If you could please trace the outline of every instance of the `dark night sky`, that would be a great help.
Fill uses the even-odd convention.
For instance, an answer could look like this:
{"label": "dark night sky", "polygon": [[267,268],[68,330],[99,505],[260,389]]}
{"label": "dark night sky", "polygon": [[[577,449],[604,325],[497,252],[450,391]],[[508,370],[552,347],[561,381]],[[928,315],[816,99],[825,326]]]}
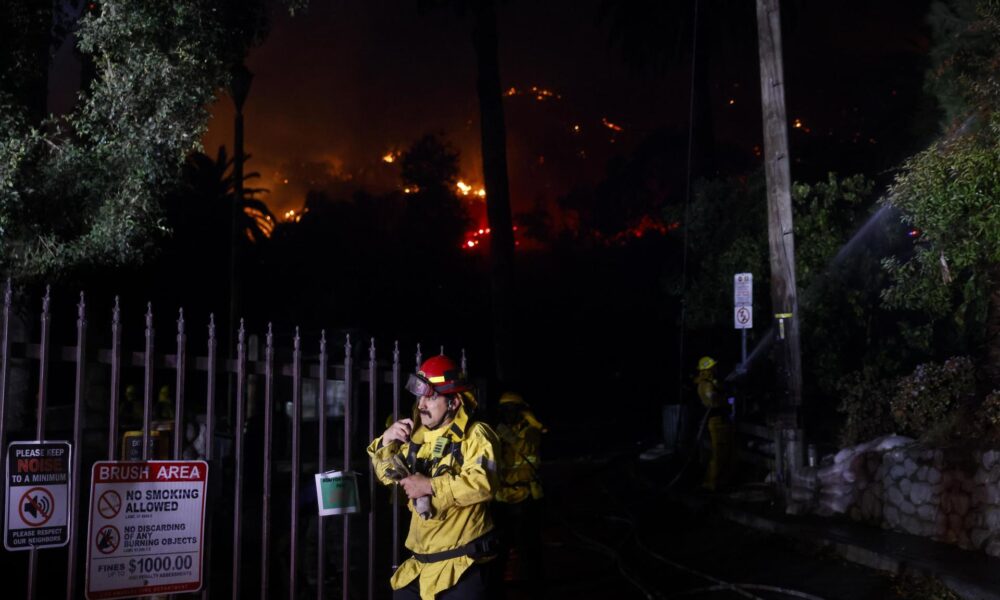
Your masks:
{"label": "dark night sky", "polygon": [[[475,187],[481,185],[475,69],[468,19],[445,10],[419,15],[415,0],[314,1],[306,14],[293,17],[278,9],[269,38],[249,55],[248,66],[256,75],[246,106],[246,147],[253,156],[248,168],[263,175],[257,185],[272,190],[266,198],[276,212],[300,207],[307,189],[325,187],[343,194],[360,185],[376,191],[399,186],[397,166],[380,160],[387,152],[402,150],[425,132],[442,133],[461,153],[461,178]],[[512,203],[516,212],[548,205],[569,189],[601,180],[610,157],[629,153],[649,132],[665,127],[684,140],[688,115],[689,71],[683,61],[655,73],[626,66],[608,40],[608,26],[599,19],[599,0],[511,0],[500,3],[499,20],[502,85],[523,90],[537,85],[560,95],[540,102],[530,93],[506,98]],[[801,119],[802,128],[791,128],[794,178],[804,156],[816,172],[859,168],[840,159],[868,143],[859,156],[882,153],[885,158],[872,168],[896,161],[912,149],[912,123],[919,106],[923,61],[929,44],[924,19],[927,0],[848,0],[838,3],[796,2],[785,35],[786,90],[789,120]],[[759,85],[755,47],[718,35],[711,48],[712,106],[716,140],[749,158],[760,138]],[[220,143],[232,147],[232,102],[223,93],[212,107],[213,117],[203,141],[207,152],[213,155]],[[63,112],[72,101],[73,66],[65,47],[53,65],[51,109]],[[602,118],[623,128],[617,133],[602,124]],[[677,146],[677,162],[685,161],[683,143]],[[751,17],[745,25],[752,33],[756,26]]]}
{"label": "dark night sky", "polygon": [[[462,153],[462,177],[473,186],[482,182],[478,150],[478,104],[475,88],[475,64],[467,20],[447,10],[420,16],[414,2],[378,0],[371,2],[314,3],[307,15],[293,18],[278,14],[268,41],[252,52],[247,64],[256,76],[246,109],[247,147],[254,156],[252,167],[261,172],[264,186],[272,189],[272,205],[283,209],[300,205],[309,179],[319,180],[324,166],[329,176],[351,175],[367,185],[396,186],[397,169],[379,159],[389,151],[402,149],[425,132],[443,133]],[[562,97],[540,102],[529,96],[513,96],[507,102],[513,196],[516,209],[528,207],[546,186],[562,193],[573,181],[548,181],[532,171],[551,146],[575,156],[581,148],[589,155],[572,176],[591,182],[601,176],[607,156],[618,148],[610,143],[613,132],[600,123],[602,116],[626,129],[615,136],[617,144],[629,143],[671,116],[683,102],[673,81],[636,76],[620,66],[609,48],[606,33],[598,27],[596,2],[505,2],[500,14],[501,60],[504,87],[529,88],[534,85],[554,91]],[[211,150],[232,139],[232,104],[225,96],[216,105],[204,146]],[[539,129],[551,138],[538,143]]]}
{"label": "dark night sky", "polygon": [[[310,181],[349,176],[368,186],[397,186],[397,169],[379,160],[387,151],[402,149],[425,132],[442,132],[462,153],[462,176],[469,184],[480,185],[475,67],[467,20],[447,10],[420,15],[414,2],[375,0],[367,2],[314,2],[307,15],[292,18],[278,13],[270,37],[249,55],[248,66],[256,75],[246,108],[247,146],[275,210],[299,207]],[[627,67],[608,42],[607,26],[598,19],[598,2],[559,0],[543,2],[512,1],[501,3],[499,24],[503,86],[524,89],[534,85],[557,92],[561,98],[539,101],[527,94],[506,99],[512,197],[515,211],[529,209],[541,198],[548,203],[572,187],[600,180],[609,156],[628,151],[650,131],[663,126],[683,133],[687,120],[688,72],[683,63],[654,74]],[[893,128],[883,122],[898,112],[892,90],[912,95],[919,90],[920,68],[912,67],[928,46],[922,20],[926,3],[896,0],[878,2],[808,3],[797,11],[785,41],[789,119],[800,118],[811,134],[843,139],[858,134],[864,142],[892,143]],[[748,153],[758,140],[760,126],[756,53],[721,40],[712,47],[713,107],[717,137]],[[205,144],[210,153],[220,144],[232,145],[232,104],[226,96],[215,104]],[[624,129],[617,134],[601,124],[602,117]]]}

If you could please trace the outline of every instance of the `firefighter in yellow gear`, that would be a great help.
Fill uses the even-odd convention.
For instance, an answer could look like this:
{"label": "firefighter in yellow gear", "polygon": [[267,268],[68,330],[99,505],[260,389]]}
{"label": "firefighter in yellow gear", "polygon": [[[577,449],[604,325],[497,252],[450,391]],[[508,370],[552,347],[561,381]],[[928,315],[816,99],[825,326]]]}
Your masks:
{"label": "firefighter in yellow gear", "polygon": [[499,417],[496,429],[500,438],[499,457],[500,487],[496,495],[495,513],[503,544],[499,559],[498,570],[507,581],[525,581],[530,596],[544,597],[542,586],[543,582],[541,532],[543,520],[542,489],[540,474],[540,457],[542,434],[547,431],[520,394],[508,391],[501,396],[499,402]]}
{"label": "firefighter in yellow gear", "polygon": [[732,457],[734,447],[733,430],[725,409],[725,403],[715,373],[716,361],[707,355],[698,360],[698,372],[694,380],[699,398],[708,412],[708,428],[711,444],[711,455],[702,485],[703,488],[713,491],[726,484],[731,473]]}
{"label": "firefighter in yellow gear", "polygon": [[497,488],[496,433],[485,423],[472,421],[469,414],[475,407],[475,399],[465,378],[454,361],[442,355],[426,360],[407,384],[407,389],[417,396],[417,418],[404,418],[392,424],[367,449],[377,477],[386,485],[398,483],[410,500],[411,522],[405,545],[414,554],[400,565],[390,580],[394,600],[415,599],[430,600],[447,590],[449,599],[482,599],[486,597],[488,574],[483,564],[495,557],[498,544],[489,505]]}
{"label": "firefighter in yellow gear", "polygon": [[511,504],[520,502],[528,498],[536,500],[541,499],[543,495],[541,481],[539,475],[541,442],[542,434],[547,431],[539,421],[521,395],[513,392],[505,392],[499,400],[500,421],[495,429],[501,440],[499,465],[500,471],[500,487],[496,494],[496,501]]}

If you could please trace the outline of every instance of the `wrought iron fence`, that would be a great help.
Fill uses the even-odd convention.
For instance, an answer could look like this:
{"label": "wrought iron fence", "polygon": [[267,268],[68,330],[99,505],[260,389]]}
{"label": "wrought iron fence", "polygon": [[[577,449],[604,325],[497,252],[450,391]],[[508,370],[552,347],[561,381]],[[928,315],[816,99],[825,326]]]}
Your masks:
{"label": "wrought iron fence", "polygon": [[[179,310],[169,352],[158,354],[152,303],[146,306],[143,351],[128,353],[122,340],[124,326],[118,298],[111,310],[109,347],[95,350],[87,339],[87,306],[82,292],[77,306],[75,345],[51,345],[51,296],[48,288],[42,301],[36,343],[12,339],[12,289],[9,281],[4,289],[0,333],[0,447],[6,455],[8,438],[32,435],[24,426],[12,431],[8,417],[13,402],[29,403],[29,393],[9,394],[12,365],[23,372],[36,371],[34,440],[45,440],[47,435],[65,434],[74,447],[70,472],[69,543],[65,549],[30,549],[24,587],[27,598],[50,597],[60,575],[65,572],[65,598],[82,598],[81,548],[90,534],[80,522],[80,506],[89,504],[88,472],[95,459],[119,460],[135,450],[138,431],[118,442],[124,428],[121,387],[126,371],[142,369],[141,442],[136,459],[179,459],[193,453],[210,464],[209,497],[214,496],[206,515],[202,598],[284,597],[329,597],[328,581],[339,579],[341,597],[375,597],[391,567],[400,564],[400,501],[395,492],[377,487],[366,456],[359,449],[385,426],[377,420],[391,409],[393,421],[400,417],[401,361],[398,341],[393,346],[390,359],[378,362],[374,337],[369,340],[367,365],[356,365],[351,337],[345,334],[342,356],[333,361],[325,331],[319,332],[315,353],[303,352],[304,336],[295,328],[290,349],[278,347],[271,324],[264,334],[263,358],[254,353],[246,324],[240,320],[233,358],[220,360],[215,319],[210,315],[205,326],[204,353],[191,355],[184,311]],[[367,501],[360,515],[343,515],[339,542],[340,568],[331,568],[330,551],[338,547],[325,519],[317,517],[315,532],[304,533],[302,517],[317,514],[301,490],[304,468],[313,464],[321,474],[330,468],[330,441],[328,401],[332,386],[338,386],[342,402],[339,468],[367,472]],[[72,423],[69,430],[46,427],[52,362],[71,363],[75,370],[72,399]],[[311,449],[316,463],[303,464],[304,380],[315,390],[316,445]],[[162,394],[154,407],[154,379],[165,371],[173,382],[172,417],[154,429],[154,409],[165,402]],[[256,526],[248,521],[247,499],[259,501],[259,561],[248,565],[246,532]],[[263,414],[261,435],[260,462],[246,456],[250,422]],[[280,409],[289,429],[287,466],[277,455],[276,421]],[[1,566],[7,575],[17,572],[23,554],[4,550]],[[231,380],[235,414],[218,414],[216,407]],[[205,438],[200,449],[185,444],[188,423]],[[200,382],[204,391],[203,411],[191,418],[192,401]],[[314,540],[316,545],[314,567],[305,566],[303,544]],[[90,369],[107,375],[106,390],[87,382]],[[278,551],[281,522],[287,525],[287,554]],[[279,467],[289,469],[286,486],[275,485]],[[360,518],[366,519],[366,531],[356,538],[352,528]],[[354,584],[350,576],[364,568],[365,584]],[[169,435],[173,442],[165,449],[152,443]],[[259,474],[259,489],[247,483],[247,474]],[[315,568],[314,585],[299,574]],[[284,574],[284,587],[272,581],[274,573]],[[88,408],[106,423],[95,427]],[[54,568],[65,551],[65,570]],[[417,343],[414,364],[421,364],[421,349]],[[3,459],[0,475],[6,481],[7,462]],[[231,525],[220,520],[231,508]],[[228,581],[217,577],[229,570]],[[40,563],[47,565],[40,580]],[[464,349],[461,368],[467,369]],[[287,514],[279,514],[287,501]]]}

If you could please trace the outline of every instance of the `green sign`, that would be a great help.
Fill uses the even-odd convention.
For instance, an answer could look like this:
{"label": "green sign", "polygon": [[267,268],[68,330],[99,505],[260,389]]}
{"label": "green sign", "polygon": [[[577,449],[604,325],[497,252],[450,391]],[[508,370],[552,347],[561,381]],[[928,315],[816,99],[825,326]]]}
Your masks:
{"label": "green sign", "polygon": [[331,471],[315,475],[319,514],[323,516],[360,512],[356,473],[344,473],[340,471]]}

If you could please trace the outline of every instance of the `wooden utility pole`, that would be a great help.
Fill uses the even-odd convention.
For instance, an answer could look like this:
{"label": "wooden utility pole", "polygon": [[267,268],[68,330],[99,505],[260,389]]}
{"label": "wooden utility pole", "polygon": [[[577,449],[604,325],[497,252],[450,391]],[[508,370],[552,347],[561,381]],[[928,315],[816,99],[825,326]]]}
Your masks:
{"label": "wooden utility pole", "polygon": [[778,347],[781,355],[779,359],[779,378],[787,388],[781,405],[786,415],[796,422],[785,425],[791,428],[800,427],[798,409],[802,401],[801,394],[802,386],[798,304],[796,287],[793,219],[791,203],[789,157],[783,74],[779,0],[756,0],[757,15],[765,164],[768,210],[768,232],[771,274],[771,293]]}

